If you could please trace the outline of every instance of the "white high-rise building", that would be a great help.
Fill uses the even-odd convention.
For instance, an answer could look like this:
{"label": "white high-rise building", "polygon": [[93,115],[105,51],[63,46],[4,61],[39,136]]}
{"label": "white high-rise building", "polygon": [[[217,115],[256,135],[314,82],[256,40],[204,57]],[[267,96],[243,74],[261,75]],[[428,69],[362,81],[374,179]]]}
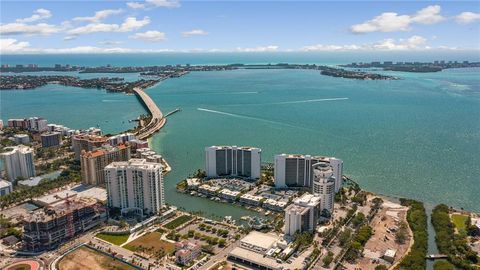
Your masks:
{"label": "white high-rise building", "polygon": [[259,179],[261,175],[261,149],[252,147],[222,146],[205,147],[205,169],[208,177],[231,176],[239,176],[254,179]]}
{"label": "white high-rise building", "polygon": [[104,168],[109,207],[118,208],[122,211],[133,210],[139,210],[142,214],[157,214],[165,204],[164,193],[164,188],[162,176],[162,168],[161,164],[148,162],[144,159],[131,159],[128,161],[118,162],[114,162]]}
{"label": "white high-rise building", "polygon": [[8,180],[13,181],[20,177],[26,179],[35,176],[34,156],[34,152],[32,148],[22,145],[11,147],[5,148],[7,151],[0,154],[0,156],[3,160]]}
{"label": "white high-rise building", "polygon": [[336,192],[340,189],[342,185],[343,161],[333,157],[328,157],[305,155],[283,154],[280,155],[276,155],[274,161],[274,171],[275,185],[277,188],[296,187],[311,187],[313,180],[313,169],[312,165],[319,162],[328,162],[332,167],[334,176],[336,180],[335,187]]}
{"label": "white high-rise building", "polygon": [[321,212],[321,201],[320,197],[307,193],[298,198],[290,205],[285,209],[285,227],[284,234],[292,236],[297,232],[310,231],[314,231],[318,222]]}
{"label": "white high-rise building", "polygon": [[312,190],[313,194],[321,198],[321,210],[323,211],[324,209],[328,210],[331,215],[334,209],[335,185],[336,182],[333,170],[330,164],[326,162],[320,162],[313,165],[313,174],[314,176]]}

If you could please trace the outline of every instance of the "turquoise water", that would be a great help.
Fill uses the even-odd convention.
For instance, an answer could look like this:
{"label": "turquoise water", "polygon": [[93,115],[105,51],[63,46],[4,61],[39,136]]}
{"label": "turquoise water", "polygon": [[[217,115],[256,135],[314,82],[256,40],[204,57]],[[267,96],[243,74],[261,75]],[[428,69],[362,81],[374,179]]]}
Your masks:
{"label": "turquoise water", "polygon": [[86,128],[98,125],[104,132],[111,133],[117,133],[131,128],[135,126],[136,122],[128,122],[128,120],[136,119],[140,114],[146,114],[145,110],[134,95],[126,95],[122,93],[108,93],[104,90],[76,88],[52,84],[32,90],[16,90],[0,91],[0,118],[5,121],[10,118],[19,118],[33,116],[45,117],[51,123],[61,124],[74,129],[79,129]]}
{"label": "turquoise water", "polygon": [[[262,148],[262,160],[271,162],[275,153],[303,153],[337,156],[345,161],[345,173],[358,180],[363,187],[372,191],[390,195],[410,197],[434,203],[444,203],[473,210],[480,211],[479,159],[480,139],[480,90],[477,70],[455,70],[432,74],[408,74],[398,81],[358,81],[322,76],[313,71],[271,70],[265,71],[249,70],[203,73],[193,73],[183,78],[168,80],[147,91],[165,112],[180,106],[182,111],[172,116],[163,132],[153,138],[153,146],[167,157],[174,170],[167,178],[166,193],[170,201],[181,204],[185,200],[167,191],[174,189],[173,184],[197,168],[203,167],[203,148],[208,145],[218,144],[235,145],[252,145]],[[332,98],[345,98],[340,100],[319,101]]]}
{"label": "turquoise water", "polygon": [[[201,210],[210,214],[239,216],[247,212],[238,208],[176,193],[175,184],[203,165],[203,147],[214,144],[250,145],[262,148],[262,160],[271,162],[275,153],[300,153],[336,156],[344,160],[345,173],[357,180],[367,190],[393,196],[409,197],[432,203],[443,203],[480,212],[480,157],[478,153],[480,143],[480,69],[459,69],[426,74],[389,72],[403,79],[396,81],[362,81],[328,77],[313,71],[287,70],[242,70],[219,72],[199,72],[161,82],[147,91],[165,113],[180,107],[182,111],[171,116],[165,128],[151,139],[152,147],[167,158],[174,171],[165,177],[167,201],[190,210]],[[123,122],[145,112],[135,97],[118,94],[110,94],[99,90],[46,86],[33,91],[1,91],[1,118],[39,115],[74,128],[94,126],[98,123],[107,132],[118,132],[130,126]],[[109,56],[109,61],[124,62],[132,56]],[[261,63],[259,54],[245,58]],[[210,62],[221,62],[218,56]],[[204,58],[195,55],[196,62]]]}

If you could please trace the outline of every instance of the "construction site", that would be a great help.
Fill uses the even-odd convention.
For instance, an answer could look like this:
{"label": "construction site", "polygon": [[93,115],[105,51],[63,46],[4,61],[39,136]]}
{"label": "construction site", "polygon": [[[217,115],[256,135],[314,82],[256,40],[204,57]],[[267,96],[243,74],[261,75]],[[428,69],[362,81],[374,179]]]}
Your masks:
{"label": "construction site", "polygon": [[63,197],[57,196],[56,200],[52,200],[51,203],[44,204],[43,207],[29,213],[24,220],[24,227],[23,250],[30,252],[39,252],[56,248],[64,241],[69,239],[98,225],[106,219],[106,208],[95,199],[67,196]]}

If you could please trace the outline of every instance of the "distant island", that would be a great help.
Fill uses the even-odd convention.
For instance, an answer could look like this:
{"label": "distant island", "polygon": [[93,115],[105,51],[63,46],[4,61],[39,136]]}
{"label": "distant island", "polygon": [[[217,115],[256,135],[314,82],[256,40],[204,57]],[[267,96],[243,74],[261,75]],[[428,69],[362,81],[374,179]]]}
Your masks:
{"label": "distant island", "polygon": [[357,63],[353,63],[345,65],[341,65],[342,67],[353,68],[381,68],[387,71],[416,72],[420,73],[437,72],[441,71],[445,69],[458,68],[463,68],[480,67],[480,62],[473,62],[465,61],[461,62],[457,61],[450,61],[418,62],[398,62],[394,63],[391,61],[386,61],[382,63],[380,62],[363,63],[361,62]]}
{"label": "distant island", "polygon": [[[217,71],[247,69],[291,69],[318,70],[322,75],[341,78],[365,80],[394,80],[398,79],[397,77],[372,73],[373,72],[354,71],[322,65],[310,64],[297,64],[280,63],[276,64],[263,64],[259,65],[253,64],[206,65],[192,65],[188,64],[184,65],[146,66],[138,66],[116,67],[110,65],[95,67],[90,67],[70,65],[62,65],[58,64],[48,67],[41,67],[35,64],[11,66],[7,64],[3,64],[0,69],[0,72],[5,73],[42,72],[68,72],[91,73],[138,73],[142,76],[151,77],[161,80],[174,77],[180,77],[194,71]],[[34,82],[34,76],[27,76],[15,78],[5,74],[0,77],[0,89],[28,89],[35,88],[38,84],[42,85],[47,81],[56,81],[57,77],[61,77],[60,82],[72,81],[64,76],[44,76],[38,77],[40,82]],[[118,91],[118,83],[110,88],[117,92],[127,92],[122,90]],[[101,85],[111,85],[103,81]],[[88,86],[93,82],[85,81]]]}

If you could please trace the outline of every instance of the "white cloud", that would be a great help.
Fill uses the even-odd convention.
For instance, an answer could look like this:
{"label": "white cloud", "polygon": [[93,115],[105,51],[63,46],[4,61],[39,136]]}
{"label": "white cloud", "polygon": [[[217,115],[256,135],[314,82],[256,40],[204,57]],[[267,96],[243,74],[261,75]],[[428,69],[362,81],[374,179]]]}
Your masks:
{"label": "white cloud", "polygon": [[480,20],[480,13],[468,12],[463,12],[456,16],[455,17],[455,21],[460,24],[467,24],[475,22]]}
{"label": "white cloud", "polygon": [[307,51],[356,51],[360,50],[369,51],[375,51],[416,50],[422,50],[433,49],[427,45],[427,39],[421,36],[415,35],[405,39],[400,39],[396,40],[391,38],[382,40],[378,42],[366,44],[356,45],[358,44],[340,45],[327,45],[321,44],[306,46],[301,49]]}
{"label": "white cloud", "polygon": [[3,35],[47,35],[60,32],[65,28],[53,25],[44,23],[34,24],[33,25],[22,23],[8,23],[6,24],[0,24],[0,34]]}
{"label": "white cloud", "polygon": [[251,48],[245,48],[239,47],[235,50],[238,52],[274,52],[278,50],[279,46],[271,45],[267,46],[263,46]]}
{"label": "white cloud", "polygon": [[144,26],[148,25],[150,22],[150,18],[147,16],[142,19],[143,20],[138,20],[134,17],[130,17],[126,18],[124,22],[121,25],[119,29],[119,32],[126,32],[140,29],[141,28]]}
{"label": "white cloud", "polygon": [[125,43],[122,41],[117,41],[109,40],[105,40],[103,41],[97,42],[102,45],[109,46],[119,45]]}
{"label": "white cloud", "polygon": [[95,12],[94,16],[88,17],[76,17],[72,19],[75,21],[84,21],[93,22],[91,23],[99,22],[112,15],[120,14],[120,13],[124,11],[120,9],[109,9],[105,10],[102,10]]}
{"label": "white cloud", "polygon": [[427,6],[427,7],[418,11],[412,16],[411,17],[412,22],[423,24],[434,24],[442,21],[446,19],[444,17],[440,15],[441,9],[442,8],[438,5],[430,5],[432,6]]}
{"label": "white cloud", "polygon": [[175,8],[180,7],[180,2],[177,0],[146,0],[145,2],[152,5],[156,7],[160,7]]}
{"label": "white cloud", "polygon": [[76,36],[66,36],[62,39],[65,41],[68,41],[76,39]]}
{"label": "white cloud", "polygon": [[131,36],[130,37],[130,38],[144,40],[144,41],[157,42],[166,40],[165,33],[157,31],[148,31],[141,33],[137,33]]}
{"label": "white cloud", "polygon": [[52,15],[50,11],[46,9],[41,8],[36,10],[35,10],[33,15],[27,18],[17,19],[16,22],[21,23],[28,23],[50,18]]}
{"label": "white cloud", "polygon": [[194,29],[194,30],[182,32],[182,36],[184,37],[201,36],[208,35],[208,32],[205,31],[201,29]]}
{"label": "white cloud", "polygon": [[87,34],[103,32],[127,32],[137,30],[146,25],[150,24],[150,18],[147,16],[142,19],[143,20],[138,20],[134,17],[127,17],[121,25],[115,24],[96,23],[92,23],[72,29],[68,30],[66,34],[73,36],[83,35]]}
{"label": "white cloud", "polygon": [[28,49],[30,45],[29,42],[19,42],[15,39],[9,38],[5,39],[0,39],[0,53],[4,54],[5,53],[16,53],[14,52],[24,51]]}
{"label": "white cloud", "polygon": [[112,24],[96,23],[92,23],[84,26],[78,27],[67,31],[68,36],[69,35],[75,35],[73,36],[88,34],[100,32],[113,32],[118,31],[119,27],[118,24]]}
{"label": "white cloud", "polygon": [[134,9],[143,9],[145,8],[145,4],[143,4],[139,2],[127,2],[126,5],[131,8]]}
{"label": "white cloud", "polygon": [[441,7],[437,5],[431,5],[418,11],[412,15],[400,15],[394,12],[386,12],[379,15],[372,19],[360,24],[356,24],[350,27],[350,31],[354,33],[384,32],[405,31],[410,30],[410,26],[412,23],[425,24],[432,24],[437,23],[445,19],[444,17],[440,15]]}

